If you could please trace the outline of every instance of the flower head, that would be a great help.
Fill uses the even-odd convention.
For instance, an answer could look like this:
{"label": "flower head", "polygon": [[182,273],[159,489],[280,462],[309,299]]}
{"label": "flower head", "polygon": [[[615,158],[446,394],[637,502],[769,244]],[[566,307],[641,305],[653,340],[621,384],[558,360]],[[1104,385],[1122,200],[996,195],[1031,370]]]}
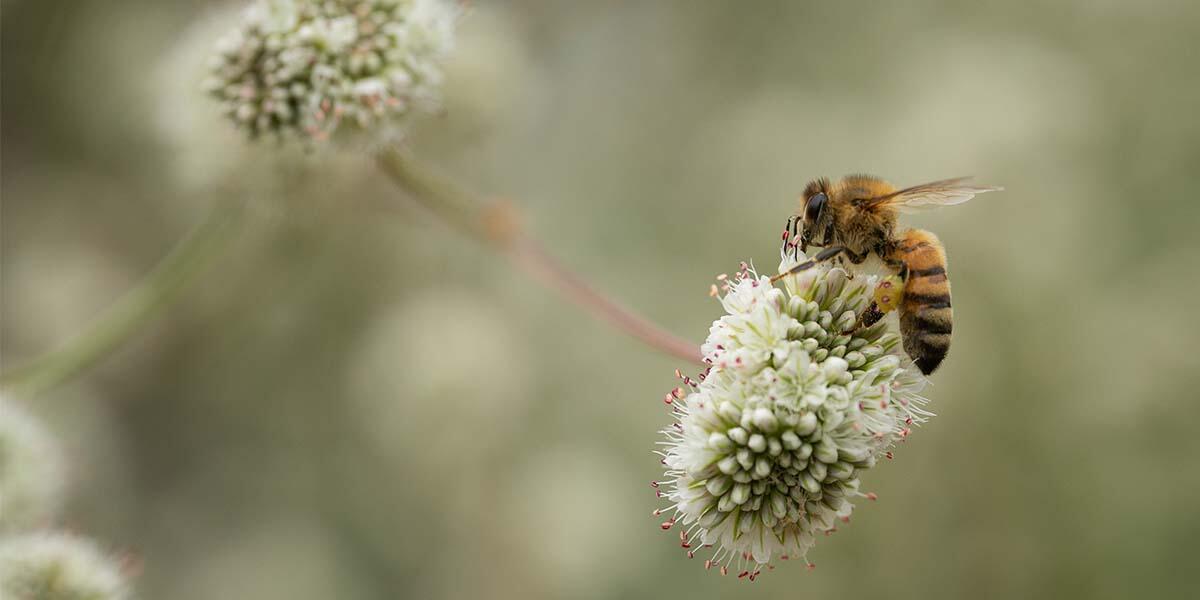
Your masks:
{"label": "flower head", "polygon": [[118,600],[130,597],[128,582],[119,563],[105,554],[89,540],[62,533],[36,533],[0,539],[0,596],[13,599],[70,600],[77,599]]}
{"label": "flower head", "polygon": [[252,137],[269,133],[301,136],[317,140],[326,139],[346,125],[378,133],[391,127],[415,108],[436,106],[437,89],[442,79],[439,60],[451,47],[457,10],[443,0],[257,0],[244,15],[242,25],[220,40],[212,64],[208,90],[223,103],[226,114]]}
{"label": "flower head", "polygon": [[0,398],[0,533],[43,525],[55,515],[60,503],[60,495],[63,485],[63,467],[59,449],[54,440],[38,421],[5,399]]}
{"label": "flower head", "polygon": [[[859,478],[897,439],[907,435],[911,425],[931,415],[919,407],[926,401],[917,394],[925,381],[898,351],[899,335],[887,330],[890,320],[859,328],[859,316],[870,303],[876,278],[861,276],[851,279],[840,269],[822,265],[783,279],[782,289],[747,267],[729,283],[720,299],[727,314],[714,322],[702,350],[709,367],[696,381],[684,376],[684,385],[665,397],[677,421],[664,430],[666,480],[655,484],[671,505],[657,512],[671,515],[662,528],[682,525],[681,540],[690,557],[701,548],[716,547],[705,567],[718,567],[724,574],[734,562],[741,575],[752,579],[774,559],[805,558],[817,535],[834,531],[837,520],[848,520],[855,499],[874,495],[861,493]],[[786,257],[779,272],[796,263]]]}

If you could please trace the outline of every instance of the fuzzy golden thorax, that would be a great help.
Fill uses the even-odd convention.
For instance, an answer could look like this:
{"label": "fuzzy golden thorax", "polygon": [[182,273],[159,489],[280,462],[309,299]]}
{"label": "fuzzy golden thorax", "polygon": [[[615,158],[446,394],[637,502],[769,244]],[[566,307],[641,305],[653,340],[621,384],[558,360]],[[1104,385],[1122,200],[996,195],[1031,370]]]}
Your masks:
{"label": "fuzzy golden thorax", "polygon": [[[894,210],[867,209],[865,201],[893,193],[896,189],[893,185],[879,178],[867,175],[848,175],[835,183],[823,178],[809,183],[805,190],[801,203],[801,210],[804,220],[802,240],[813,246],[844,246],[854,254],[862,256],[876,250],[893,237],[897,218]],[[813,200],[824,193],[824,206],[817,211]]]}

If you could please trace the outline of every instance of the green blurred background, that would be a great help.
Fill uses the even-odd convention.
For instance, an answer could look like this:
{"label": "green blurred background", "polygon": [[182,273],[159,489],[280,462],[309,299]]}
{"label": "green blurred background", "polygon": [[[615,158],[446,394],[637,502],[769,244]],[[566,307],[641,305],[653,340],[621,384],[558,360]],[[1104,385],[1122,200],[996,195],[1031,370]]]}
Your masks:
{"label": "green blurred background", "polygon": [[774,265],[780,228],[807,179],[866,170],[904,185],[968,173],[1008,191],[908,221],[939,233],[949,251],[956,310],[954,350],[929,391],[938,415],[864,482],[881,497],[810,554],[815,572],[788,563],[746,588],[702,570],[652,518],[656,430],[668,421],[661,399],[680,364],[612,331],[482,247],[459,238],[390,186],[365,155],[309,155],[305,178],[281,176],[270,145],[246,146],[198,90],[205,52],[229,19],[228,3],[151,0],[4,1],[3,6],[2,351],[8,369],[70,338],[134,283],[223,197],[249,197],[252,216],[226,254],[148,330],[82,378],[26,403],[58,433],[70,453],[71,492],[63,524],[140,556],[142,598],[481,598],[797,596],[1169,598],[1195,593],[1200,523],[1200,331],[1192,314],[1200,294],[1200,174],[1200,4],[1191,1],[955,2],[478,2],[463,22],[446,89],[445,114],[422,120],[409,141],[420,156],[475,190],[515,199],[529,230],[599,287],[697,343],[720,308],[705,294],[712,277],[746,259]]}

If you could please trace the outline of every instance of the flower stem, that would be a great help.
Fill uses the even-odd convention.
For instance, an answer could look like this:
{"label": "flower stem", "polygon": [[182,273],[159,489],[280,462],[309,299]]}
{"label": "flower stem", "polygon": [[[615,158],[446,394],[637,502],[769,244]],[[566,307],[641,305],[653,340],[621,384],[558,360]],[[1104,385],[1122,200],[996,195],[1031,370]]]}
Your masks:
{"label": "flower stem", "polygon": [[244,209],[241,204],[229,202],[218,207],[168,254],[154,268],[137,286],[128,291],[93,324],[59,348],[0,375],[0,388],[23,395],[32,396],[50,389],[85,371],[137,333],[175,299],[226,247],[243,215]]}
{"label": "flower stem", "polygon": [[522,233],[516,223],[515,210],[504,202],[486,203],[448,179],[416,162],[411,156],[397,149],[388,149],[379,153],[377,161],[381,169],[399,186],[443,221],[461,233],[500,250],[518,266],[547,285],[556,288],[572,301],[597,317],[658,351],[694,363],[700,363],[702,359],[698,345],[679,338],[599,292],[586,281],[549,254],[534,240]]}

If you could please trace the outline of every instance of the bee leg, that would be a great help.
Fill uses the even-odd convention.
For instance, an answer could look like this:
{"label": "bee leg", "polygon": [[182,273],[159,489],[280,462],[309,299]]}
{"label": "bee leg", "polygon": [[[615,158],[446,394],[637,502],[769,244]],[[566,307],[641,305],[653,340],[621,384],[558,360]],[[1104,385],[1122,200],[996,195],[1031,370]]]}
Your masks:
{"label": "bee leg", "polygon": [[807,261],[797,264],[787,271],[771,278],[772,283],[787,275],[798,273],[813,267],[820,263],[831,260],[847,250],[842,246],[834,246],[823,250]]}
{"label": "bee leg", "polygon": [[[869,251],[865,251],[861,254],[857,254],[848,249],[847,248],[844,252],[850,263],[854,265],[858,265],[863,263],[869,255]],[[847,270],[847,279],[853,280],[855,276],[854,272]]]}
{"label": "bee leg", "polygon": [[870,327],[878,322],[885,317],[887,313],[895,309],[889,305],[881,307],[878,300],[874,300],[859,314],[855,323],[847,330],[841,333],[848,335],[862,328]]}
{"label": "bee leg", "polygon": [[785,257],[790,254],[794,260],[798,260],[798,255],[801,250],[800,235],[800,217],[796,216],[791,216],[788,220],[782,235],[781,255]]}
{"label": "bee leg", "polygon": [[873,294],[873,299],[869,306],[860,313],[856,322],[845,334],[849,334],[863,327],[870,327],[883,318],[887,313],[897,310],[903,302],[905,281],[904,277],[907,275],[907,269],[901,265],[900,273],[885,278],[876,284]]}
{"label": "bee leg", "polygon": [[859,329],[872,326],[884,317],[886,313],[880,310],[877,303],[872,301],[870,305],[860,314],[855,324],[849,329],[842,334],[848,335]]}
{"label": "bee leg", "polygon": [[905,262],[896,258],[887,246],[878,246],[875,251],[883,260],[885,266],[895,272],[902,282],[906,281],[908,276],[908,268]]}
{"label": "bee leg", "polygon": [[797,233],[796,233],[798,218],[797,216],[789,217],[782,235],[781,254],[785,256],[793,247],[797,246],[798,240],[796,239]]}
{"label": "bee leg", "polygon": [[792,223],[792,230],[793,260],[798,260],[799,253],[803,250],[801,243],[800,236],[801,235],[800,228],[801,221],[798,216],[793,218]]}

